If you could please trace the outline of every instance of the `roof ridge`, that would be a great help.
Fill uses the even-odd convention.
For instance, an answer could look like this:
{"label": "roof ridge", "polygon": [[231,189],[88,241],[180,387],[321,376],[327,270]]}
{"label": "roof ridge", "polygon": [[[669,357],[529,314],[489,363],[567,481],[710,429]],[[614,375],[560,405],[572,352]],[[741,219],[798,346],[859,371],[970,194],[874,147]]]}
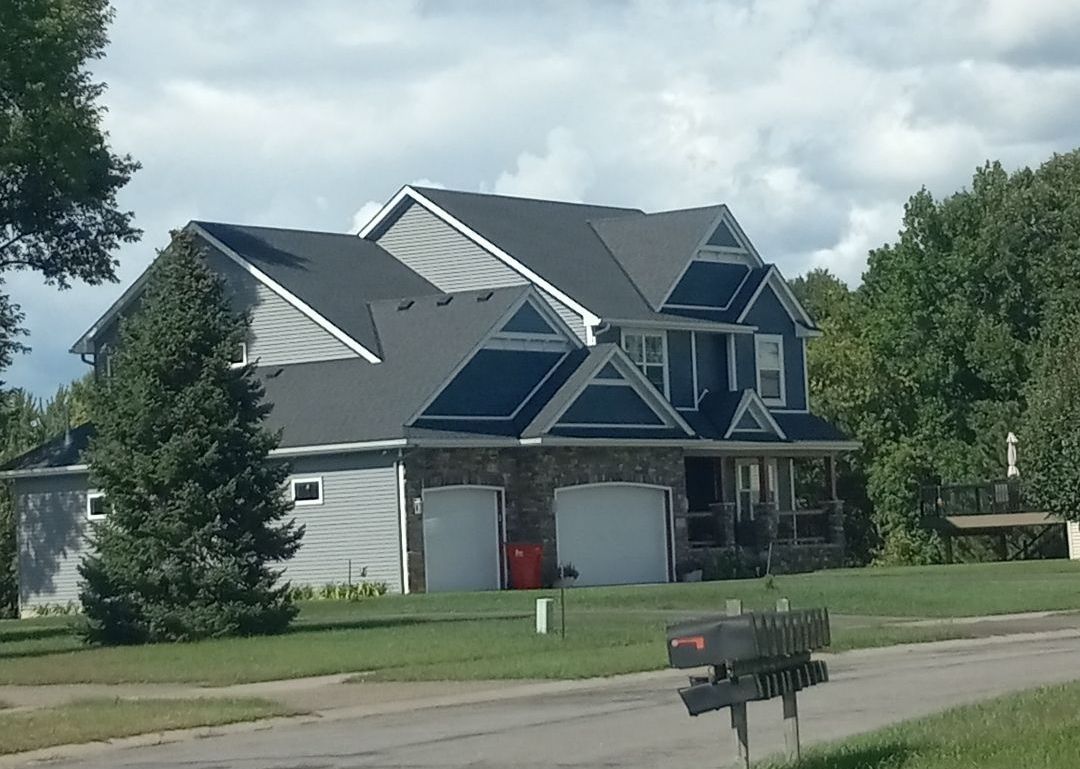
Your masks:
{"label": "roof ridge", "polygon": [[203,220],[192,219],[191,223],[199,225],[212,225],[250,229],[269,230],[280,232],[286,232],[299,233],[313,235],[323,235],[334,236],[352,239],[356,237],[355,233],[326,231],[327,230],[317,230],[289,227],[255,224],[246,224],[230,222]]}
{"label": "roof ridge", "polygon": [[[657,311],[653,304],[644,294],[638,283],[630,274],[623,263],[616,255],[602,235],[596,228],[593,220],[587,219],[586,224],[600,242],[603,248],[617,267],[627,279],[630,285],[642,300],[647,308]],[[629,217],[612,217],[596,221],[611,221],[617,219]]]}
{"label": "roof ridge", "polygon": [[549,203],[577,207],[600,208],[624,212],[645,214],[644,210],[607,204],[562,200],[521,195],[513,195],[437,187],[408,185],[411,189],[421,192],[451,193],[461,195],[495,198],[543,203]]}
{"label": "roof ridge", "polygon": [[[658,211],[645,211],[637,209],[644,217],[649,217],[683,213],[688,213],[708,210],[713,209],[727,209],[726,203],[716,203],[699,206],[695,206],[684,208],[666,209]],[[606,217],[586,220],[590,223],[611,222],[632,218],[627,216],[616,216],[612,217]]]}

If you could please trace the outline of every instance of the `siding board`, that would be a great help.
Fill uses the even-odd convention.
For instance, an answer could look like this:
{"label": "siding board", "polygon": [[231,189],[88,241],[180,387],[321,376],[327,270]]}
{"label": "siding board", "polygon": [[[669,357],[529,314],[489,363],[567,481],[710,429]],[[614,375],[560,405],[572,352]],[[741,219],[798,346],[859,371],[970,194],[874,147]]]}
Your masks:
{"label": "siding board", "polygon": [[[395,257],[443,291],[448,292],[527,285],[530,281],[421,206],[414,203],[377,239],[377,243]],[[539,292],[547,302],[581,339],[585,339],[584,321],[581,316],[538,286]]]}
{"label": "siding board", "polygon": [[237,309],[249,311],[251,318],[248,345],[248,358],[264,366],[324,361],[358,357],[356,353],[270,289],[223,255],[212,252],[209,260],[212,267],[220,274],[224,276]]}
{"label": "siding board", "polygon": [[1080,523],[1076,522],[1067,522],[1066,529],[1070,559],[1075,560],[1080,560]]}
{"label": "siding board", "polygon": [[15,482],[15,501],[18,518],[17,526],[20,606],[23,611],[44,604],[63,604],[78,600],[78,566],[86,547],[90,524],[85,515],[88,477],[84,474],[36,479],[20,479]]}

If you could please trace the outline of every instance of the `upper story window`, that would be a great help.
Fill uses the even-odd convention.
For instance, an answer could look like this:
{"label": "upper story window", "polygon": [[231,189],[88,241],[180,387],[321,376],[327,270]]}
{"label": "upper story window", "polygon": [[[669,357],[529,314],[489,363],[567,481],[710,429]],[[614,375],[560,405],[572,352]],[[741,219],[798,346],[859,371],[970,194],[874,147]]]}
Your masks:
{"label": "upper story window", "polygon": [[247,342],[240,342],[232,351],[230,358],[230,366],[233,368],[240,368],[246,365],[248,361],[248,357]]}
{"label": "upper story window", "polygon": [[310,478],[296,478],[291,480],[291,493],[292,499],[295,505],[315,505],[322,504],[323,500],[323,483],[321,477],[312,477]]}
{"label": "upper story window", "polygon": [[94,521],[99,521],[104,519],[108,513],[108,505],[104,493],[97,491],[89,491],[86,497],[86,515],[89,520]]}
{"label": "upper story window", "polygon": [[645,375],[648,380],[661,392],[667,396],[667,351],[666,336],[663,332],[655,333],[632,331],[623,331],[622,336],[622,345],[629,358]]}
{"label": "upper story window", "polygon": [[769,405],[786,405],[786,389],[784,373],[783,350],[783,338],[778,335],[758,335],[755,337],[756,345],[757,377],[757,390],[764,402]]}

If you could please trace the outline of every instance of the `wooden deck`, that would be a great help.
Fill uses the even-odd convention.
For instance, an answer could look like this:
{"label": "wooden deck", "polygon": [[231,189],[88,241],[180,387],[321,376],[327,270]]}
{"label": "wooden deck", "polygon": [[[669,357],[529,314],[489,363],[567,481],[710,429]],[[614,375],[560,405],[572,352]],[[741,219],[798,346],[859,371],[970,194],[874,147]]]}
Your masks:
{"label": "wooden deck", "polygon": [[1012,529],[1020,527],[1051,526],[1064,523],[1064,520],[1042,512],[1015,512],[1011,513],[967,514],[931,518],[927,521],[930,526],[944,533],[959,535],[970,535],[998,533],[1004,529]]}

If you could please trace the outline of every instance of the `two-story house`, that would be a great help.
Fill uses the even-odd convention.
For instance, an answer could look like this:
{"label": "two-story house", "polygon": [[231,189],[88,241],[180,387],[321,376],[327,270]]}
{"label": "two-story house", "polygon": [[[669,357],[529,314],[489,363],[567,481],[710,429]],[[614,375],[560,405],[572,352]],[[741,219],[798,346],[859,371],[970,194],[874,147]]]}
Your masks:
{"label": "two-story house", "polygon": [[[659,212],[407,187],[392,198],[358,236],[201,222],[187,225],[206,248],[208,264],[224,278],[235,306],[251,314],[250,338],[236,359],[253,362],[274,406],[269,425],[284,432],[275,456],[289,463],[294,514],[307,527],[302,547],[286,569],[293,583],[341,581],[362,571],[398,591],[488,589],[507,587],[506,542],[541,543],[548,575],[560,564],[574,563],[583,585],[670,581],[722,555],[772,553],[773,569],[833,566],[843,562],[843,529],[833,470],[836,455],[856,445],[809,409],[805,342],[820,333],[775,267],[764,262],[725,206]],[[107,503],[91,488],[82,454],[93,428],[81,427],[9,463],[3,474],[14,480],[17,512],[22,606],[70,601],[77,596],[77,566],[88,526],[107,513]],[[120,319],[139,307],[140,278],[71,348],[106,377]],[[824,462],[826,482],[809,509],[796,497],[797,473],[811,460]]]}

